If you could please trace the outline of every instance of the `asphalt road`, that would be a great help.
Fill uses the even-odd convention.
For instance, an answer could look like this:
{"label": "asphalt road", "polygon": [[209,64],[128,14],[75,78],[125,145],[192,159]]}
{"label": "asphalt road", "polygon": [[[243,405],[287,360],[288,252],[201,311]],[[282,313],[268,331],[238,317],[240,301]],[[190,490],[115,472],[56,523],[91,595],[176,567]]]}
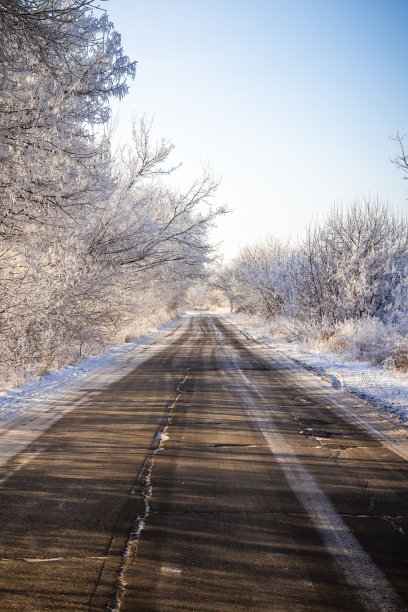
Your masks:
{"label": "asphalt road", "polygon": [[0,431],[0,450],[18,442],[24,426],[31,430],[31,441],[1,467],[0,544],[0,610],[41,610],[210,611],[270,610],[282,612],[342,610],[398,611],[408,610],[408,446],[405,435],[383,422],[389,433],[381,433],[379,420],[366,418],[357,399],[331,388],[278,354],[269,354],[218,316],[198,313],[184,318],[178,329],[164,336],[140,364],[109,384],[83,390],[81,402],[43,431],[29,420]]}

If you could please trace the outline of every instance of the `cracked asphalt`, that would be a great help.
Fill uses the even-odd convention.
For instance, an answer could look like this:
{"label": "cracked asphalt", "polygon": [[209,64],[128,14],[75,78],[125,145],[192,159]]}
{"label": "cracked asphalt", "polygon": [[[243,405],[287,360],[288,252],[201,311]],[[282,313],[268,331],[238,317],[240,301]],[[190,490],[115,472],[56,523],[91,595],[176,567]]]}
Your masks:
{"label": "cracked asphalt", "polygon": [[277,355],[268,353],[218,316],[200,313],[184,317],[181,332],[164,336],[159,347],[142,364],[99,390],[96,381],[89,395],[1,467],[0,544],[0,610],[53,610],[187,611],[241,610],[302,611],[311,610],[406,610],[408,605],[408,446],[405,435],[386,423],[388,435],[377,434],[372,422],[363,427],[347,415],[358,411],[357,399],[336,390]]}

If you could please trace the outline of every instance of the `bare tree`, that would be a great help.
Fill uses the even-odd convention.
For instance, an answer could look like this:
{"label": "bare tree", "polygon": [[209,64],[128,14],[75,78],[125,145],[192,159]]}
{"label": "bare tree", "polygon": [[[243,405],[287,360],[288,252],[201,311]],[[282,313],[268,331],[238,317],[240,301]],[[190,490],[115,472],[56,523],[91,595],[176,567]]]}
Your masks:
{"label": "bare tree", "polygon": [[288,294],[287,277],[287,269],[290,258],[289,247],[272,238],[242,249],[239,255],[224,271],[219,277],[218,283],[224,290],[230,301],[231,305],[235,311],[260,316],[266,320],[270,320],[283,312],[286,306]]}
{"label": "bare tree", "polygon": [[408,180],[408,155],[405,149],[404,140],[406,136],[401,136],[398,132],[393,140],[398,143],[400,152],[396,157],[392,160],[395,165],[402,170],[405,176],[403,178]]}

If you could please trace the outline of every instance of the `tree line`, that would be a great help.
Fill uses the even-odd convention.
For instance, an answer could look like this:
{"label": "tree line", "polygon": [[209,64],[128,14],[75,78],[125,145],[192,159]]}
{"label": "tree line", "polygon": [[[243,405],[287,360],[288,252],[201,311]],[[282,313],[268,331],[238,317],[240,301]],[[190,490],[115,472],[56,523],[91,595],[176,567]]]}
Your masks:
{"label": "tree line", "polygon": [[302,239],[292,245],[270,238],[243,249],[237,257],[216,276],[214,284],[224,289],[234,312],[260,319],[265,322],[276,322],[292,337],[323,342],[338,350],[352,347],[355,356],[378,363],[386,362],[397,367],[408,368],[408,221],[404,215],[399,215],[377,200],[354,201],[349,207],[335,206],[322,221],[309,224]]}
{"label": "tree line", "polygon": [[89,0],[0,0],[0,292],[0,337],[1,341],[0,378],[3,384],[14,384],[27,377],[70,362],[86,354],[100,350],[112,343],[124,341],[169,318],[181,307],[191,284],[206,274],[206,266],[215,256],[207,234],[217,216],[226,211],[211,204],[218,184],[207,171],[184,193],[175,192],[166,185],[165,176],[174,169],[167,165],[173,146],[166,141],[153,142],[150,123],[144,119],[133,122],[132,143],[116,152],[112,149],[111,99],[125,97],[137,65],[124,54],[120,37],[106,13]]}

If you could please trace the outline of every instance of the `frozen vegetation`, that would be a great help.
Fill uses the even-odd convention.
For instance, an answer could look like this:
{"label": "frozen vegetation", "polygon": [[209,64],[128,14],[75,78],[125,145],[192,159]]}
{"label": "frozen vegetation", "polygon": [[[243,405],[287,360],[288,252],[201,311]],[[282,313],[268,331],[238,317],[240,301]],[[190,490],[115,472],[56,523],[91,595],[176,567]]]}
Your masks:
{"label": "frozen vegetation", "polygon": [[213,254],[207,233],[215,218],[225,210],[209,205],[218,185],[206,170],[183,194],[168,188],[164,178],[173,169],[166,160],[174,147],[166,141],[152,143],[150,123],[145,119],[135,120],[130,129],[133,144],[113,152],[110,100],[125,96],[137,65],[123,54],[120,38],[106,12],[94,7],[92,0],[30,0],[2,3],[0,10],[0,177],[1,181],[0,200],[0,388],[4,389],[98,353],[115,344],[143,335],[149,328],[171,318],[184,307],[185,297],[192,283],[202,283]]}
{"label": "frozen vegetation", "polygon": [[[106,12],[94,7],[92,0],[32,0],[2,4],[0,10],[0,176],[1,180],[0,201],[0,388],[4,391],[69,365],[74,376],[83,359],[139,337],[174,317],[192,303],[208,303],[207,286],[215,254],[207,236],[216,218],[227,210],[210,205],[218,184],[206,170],[184,193],[176,192],[166,184],[166,176],[175,169],[167,161],[174,147],[164,139],[153,143],[149,121],[137,118],[129,128],[133,143],[113,152],[110,101],[125,96],[137,66],[123,52],[121,40]],[[408,367],[408,222],[379,201],[369,200],[334,208],[324,220],[310,225],[297,244],[285,244],[271,238],[243,249],[239,256],[212,276],[209,283],[216,307],[226,294],[233,312],[244,320],[256,320],[263,336],[298,359],[301,352],[308,365],[328,372],[335,384],[352,389],[363,388],[366,395],[403,415],[407,405],[406,382]],[[397,136],[401,155],[394,161],[408,177],[408,160],[402,139]],[[374,389],[374,378],[382,390],[381,398]],[[346,375],[344,362],[354,363]]]}
{"label": "frozen vegetation", "polygon": [[303,238],[296,244],[284,244],[271,238],[261,243],[243,249],[238,257],[214,277],[213,285],[223,289],[228,297],[233,315],[246,326],[250,325],[254,334],[333,382],[368,399],[403,420],[408,418],[408,220],[379,202],[369,200],[355,203],[346,208],[334,207],[324,221],[308,226]]}

